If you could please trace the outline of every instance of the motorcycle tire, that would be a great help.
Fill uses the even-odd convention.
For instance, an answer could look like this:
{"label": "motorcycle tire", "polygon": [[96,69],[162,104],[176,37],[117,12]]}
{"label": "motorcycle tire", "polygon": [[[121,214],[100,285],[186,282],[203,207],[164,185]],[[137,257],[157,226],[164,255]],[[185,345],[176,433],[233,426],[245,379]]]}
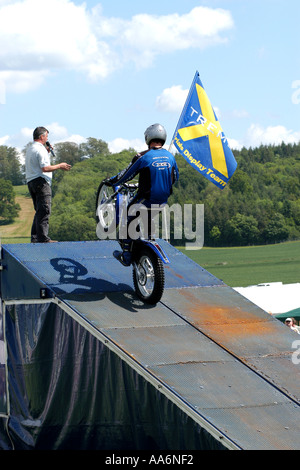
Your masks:
{"label": "motorcycle tire", "polygon": [[114,193],[114,189],[110,186],[106,185],[104,180],[99,186],[97,191],[96,202],[96,219],[97,223],[101,225],[102,230],[106,233],[110,233],[116,229],[116,198],[111,199]]}
{"label": "motorcycle tire", "polygon": [[152,250],[147,247],[141,247],[138,252],[134,257],[133,270],[133,281],[135,290],[138,297],[146,303],[153,305],[160,301],[164,290],[165,278],[163,262]]}

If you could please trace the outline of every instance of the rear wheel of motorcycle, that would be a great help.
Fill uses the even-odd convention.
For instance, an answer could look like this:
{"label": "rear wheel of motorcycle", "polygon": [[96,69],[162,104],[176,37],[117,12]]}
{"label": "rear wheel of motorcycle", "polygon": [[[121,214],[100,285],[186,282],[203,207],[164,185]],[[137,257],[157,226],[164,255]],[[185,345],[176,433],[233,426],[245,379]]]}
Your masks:
{"label": "rear wheel of motorcycle", "polygon": [[134,258],[135,263],[133,265],[133,282],[136,293],[140,299],[149,304],[155,304],[160,301],[164,290],[165,279],[163,262],[161,260],[152,250],[146,247],[142,247]]}

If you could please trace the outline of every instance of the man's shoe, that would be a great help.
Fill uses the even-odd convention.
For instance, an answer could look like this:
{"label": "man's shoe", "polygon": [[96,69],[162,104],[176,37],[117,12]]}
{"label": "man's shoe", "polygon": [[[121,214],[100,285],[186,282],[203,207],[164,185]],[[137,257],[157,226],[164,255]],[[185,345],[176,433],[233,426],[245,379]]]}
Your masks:
{"label": "man's shoe", "polygon": [[131,253],[127,251],[123,252],[117,250],[113,252],[113,255],[122,265],[127,267],[130,266],[131,262]]}

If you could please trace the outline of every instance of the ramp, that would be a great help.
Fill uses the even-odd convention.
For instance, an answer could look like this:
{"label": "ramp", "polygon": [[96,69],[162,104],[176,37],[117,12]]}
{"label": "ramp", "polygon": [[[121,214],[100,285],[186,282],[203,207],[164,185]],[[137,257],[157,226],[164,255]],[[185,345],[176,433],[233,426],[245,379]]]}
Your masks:
{"label": "ramp", "polygon": [[[176,449],[299,449],[299,414],[300,366],[295,359],[295,342],[299,337],[281,323],[230,288],[167,243],[161,241],[171,261],[166,268],[166,289],[161,301],[154,307],[146,306],[136,298],[133,289],[131,270],[120,265],[111,255],[117,244],[112,241],[57,243],[42,245],[4,245],[2,249],[1,297],[3,302],[8,346],[8,390],[17,377],[12,356],[19,356],[18,366],[24,375],[24,365],[32,364],[38,341],[31,338],[32,347],[27,349],[28,335],[38,337],[36,330],[42,318],[38,311],[51,305],[53,311],[44,316],[55,324],[56,337],[60,337],[58,324],[68,322],[73,342],[78,346],[73,369],[82,356],[93,360],[84,362],[84,367],[94,364],[93,374],[105,366],[111,384],[98,384],[88,396],[105,403],[105,410],[93,410],[93,420],[99,419],[99,414],[107,416],[105,433],[112,429],[109,443],[103,438],[106,420],[92,430],[103,437],[86,440],[86,449],[93,444],[97,448]],[[24,394],[31,396],[26,405],[30,423],[24,424],[24,410],[20,420],[20,404],[11,406],[15,415],[7,413],[12,441],[26,443],[29,448],[38,448],[42,445],[41,430],[43,422],[36,410],[30,409],[34,401],[25,379]],[[101,362],[95,362],[92,350],[80,356],[85,331],[94,350],[101,348]],[[64,448],[69,445],[63,437],[69,417],[61,410],[65,422],[60,424],[59,442],[53,437],[53,448]],[[81,396],[71,399],[82,408],[87,399],[82,390]],[[133,422],[139,431],[128,430],[129,422]],[[71,349],[70,336],[64,335],[64,341]],[[57,361],[57,348],[50,353]],[[16,431],[18,418],[22,432]],[[12,401],[12,393],[8,392],[8,402]],[[129,387],[126,376],[131,376]],[[85,392],[89,389],[86,381]]]}

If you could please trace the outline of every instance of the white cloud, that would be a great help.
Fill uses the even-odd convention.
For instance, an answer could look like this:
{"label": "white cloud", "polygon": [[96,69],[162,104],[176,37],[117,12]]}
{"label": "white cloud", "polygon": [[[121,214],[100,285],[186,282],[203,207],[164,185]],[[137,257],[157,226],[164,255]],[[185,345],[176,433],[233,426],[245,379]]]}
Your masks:
{"label": "white cloud", "polygon": [[117,138],[112,141],[108,142],[108,146],[111,153],[116,153],[120,152],[125,149],[133,148],[134,149],[138,152],[146,149],[146,145],[144,141],[137,139],[129,140],[121,138]]}
{"label": "white cloud", "polygon": [[183,15],[173,14],[162,16],[143,14],[134,16],[129,20],[105,17],[101,5],[88,10],[88,2],[78,5],[69,0],[16,0],[6,1],[0,0],[0,79],[5,81],[9,91],[24,92],[39,86],[48,76],[61,70],[73,70],[85,74],[89,80],[98,80],[107,76],[128,62],[133,62],[139,66],[149,66],[158,55],[191,48],[203,48],[226,41],[225,32],[233,27],[233,21],[230,12],[220,9],[213,9],[205,7],[197,7]]}
{"label": "white cloud", "polygon": [[202,49],[215,44],[226,42],[226,38],[221,37],[221,33],[233,27],[233,21],[230,12],[220,9],[213,9],[199,6],[195,8],[188,13],[181,16],[176,13],[168,15],[162,16],[143,14],[136,15],[129,21],[122,21],[122,27],[119,32],[124,55],[128,59],[129,56],[141,66],[146,66],[150,65],[156,55],[192,48]]}
{"label": "white cloud", "polygon": [[48,130],[49,132],[49,140],[54,143],[66,141],[69,137],[68,131],[66,127],[60,125],[56,122],[49,124],[45,126]]}
{"label": "white cloud", "polygon": [[[88,140],[86,138],[78,134],[73,134],[60,142],[71,142],[76,144],[79,145],[82,143],[84,143]],[[56,143],[58,143],[57,141]]]}
{"label": "white cloud", "polygon": [[228,144],[230,148],[230,149],[235,150],[241,150],[241,149],[243,146],[240,142],[235,139],[229,138],[228,139]]}
{"label": "white cloud", "polygon": [[260,125],[256,124],[252,124],[246,132],[244,137],[239,140],[232,138],[228,138],[228,142],[231,149],[235,149],[239,150],[243,147],[248,148],[256,148],[262,145],[279,145],[283,142],[287,144],[292,144],[300,142],[300,131],[296,131],[288,130],[285,126],[281,125],[264,127]]}
{"label": "white cloud", "polygon": [[188,94],[188,90],[183,90],[181,85],[177,86],[174,86],[170,88],[165,89],[160,96],[157,97],[156,102],[156,108],[161,111],[179,113],[181,112],[185,103]]}
{"label": "white cloud", "polygon": [[[188,94],[189,90],[187,89],[183,90],[181,85],[176,85],[178,86],[173,86],[169,88],[164,89],[162,93],[156,99],[156,108],[160,111],[180,114],[185,104]],[[222,118],[221,117],[221,112],[219,108],[214,106],[214,110],[218,119]]]}
{"label": "white cloud", "polygon": [[49,73],[62,69],[71,69],[84,72],[90,78],[107,76],[113,63],[113,58],[110,54],[108,43],[100,42],[93,32],[89,16],[85,4],[78,6],[68,0],[24,0],[20,2],[12,2],[0,8],[0,77],[9,84],[11,77],[14,83],[13,91],[23,91],[38,86]]}
{"label": "white cloud", "polygon": [[7,134],[6,136],[0,137],[0,145],[7,145],[7,141],[8,142],[10,138]]}
{"label": "white cloud", "polygon": [[240,119],[248,118],[249,116],[249,112],[243,109],[240,110],[236,109],[232,111],[232,117]]}
{"label": "white cloud", "polygon": [[[44,125],[49,131],[49,140],[52,144],[64,142],[73,142],[78,145],[86,141],[85,137],[78,135],[69,133],[66,127],[62,126],[55,122]],[[34,128],[23,127],[16,135],[7,136],[0,137],[0,145],[15,147],[18,151],[20,153],[27,144],[32,141]]]}
{"label": "white cloud", "polygon": [[[70,134],[67,128],[56,122],[45,124],[45,126],[49,131],[49,140],[52,145],[64,142],[73,142],[78,145],[87,141],[86,137],[76,134]],[[15,147],[18,151],[20,153],[27,144],[32,141],[34,128],[23,127],[17,134],[11,136],[7,135],[0,138],[0,145]],[[121,138],[117,138],[108,143],[109,149],[112,153],[117,153],[125,149],[133,148],[137,151],[145,150],[145,142],[139,138],[130,140]]]}
{"label": "white cloud", "polygon": [[285,126],[281,125],[273,126],[269,126],[265,128],[261,126],[256,124],[252,124],[248,130],[245,141],[245,147],[257,147],[261,145],[279,145],[283,142],[288,143],[298,143],[300,140],[300,131],[296,131],[288,130]]}
{"label": "white cloud", "polygon": [[[45,80],[47,76],[49,76],[50,72],[45,70],[37,71],[0,71],[0,81],[5,84],[6,91],[17,93],[23,93],[38,88]],[[1,58],[1,51],[0,56]]]}
{"label": "white cloud", "polygon": [[[81,135],[75,134],[70,135],[69,131],[66,127],[62,126],[56,122],[49,124],[45,126],[48,130],[49,132],[49,141],[53,144],[65,142],[72,142],[77,144],[78,145],[82,143],[86,142],[87,139]],[[33,130],[32,128],[31,132],[31,136],[32,136]]]}
{"label": "white cloud", "polygon": [[27,127],[23,127],[25,128],[22,128],[19,134],[20,138],[25,140],[25,146],[28,142],[32,141],[33,137],[33,131],[35,130]]}

